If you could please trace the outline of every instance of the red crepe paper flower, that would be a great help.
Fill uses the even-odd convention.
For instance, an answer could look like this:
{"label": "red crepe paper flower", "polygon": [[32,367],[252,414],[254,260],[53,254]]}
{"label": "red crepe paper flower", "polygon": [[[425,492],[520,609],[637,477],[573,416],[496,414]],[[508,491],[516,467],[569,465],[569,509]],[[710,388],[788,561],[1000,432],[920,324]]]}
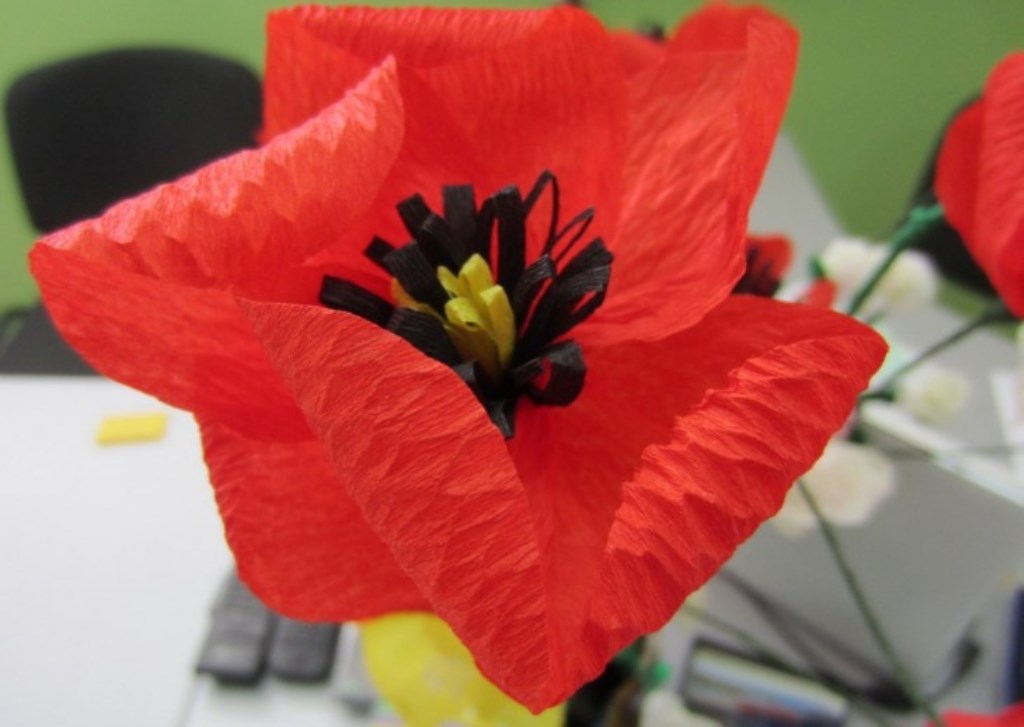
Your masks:
{"label": "red crepe paper flower", "polygon": [[950,711],[943,714],[942,718],[948,727],[1024,727],[1024,704],[1018,704],[1006,708],[997,715],[983,715],[957,711]]}
{"label": "red crepe paper flower", "polygon": [[[566,7],[537,12],[299,8],[270,16],[264,147],[230,157],[39,242],[31,254],[31,265],[58,327],[97,369],[196,414],[219,507],[242,577],[269,605],[298,618],[344,621],[399,610],[430,609],[447,621],[494,683],[535,711],[563,700],[636,636],[657,629],[781,503],[789,484],[815,461],[882,359],[885,344],[869,329],[836,313],[730,293],[745,269],[745,220],[782,114],[795,62],[795,32],[762,10],[715,5],[684,24],[649,67],[624,71],[609,35],[587,14]],[[507,439],[487,410],[488,395],[467,386],[465,366],[453,364],[393,321],[415,311],[450,333],[457,323],[435,303],[436,283],[398,266],[381,240],[416,239],[409,258],[460,257],[487,220],[491,272],[519,283],[545,254],[552,261],[513,339],[518,347],[536,316],[574,324],[537,347],[540,364],[514,383],[499,362],[496,388],[515,384],[514,435]],[[586,369],[573,398],[554,407],[541,399],[565,367],[551,350],[574,346]],[[553,181],[534,199],[526,192],[545,168],[557,178],[564,217],[589,209],[552,248]],[[470,203],[466,182],[488,199]],[[345,310],[321,306],[322,293]],[[565,249],[587,224],[575,250]]]}
{"label": "red crepe paper flower", "polygon": [[947,133],[939,156],[936,175],[936,191],[950,223],[960,234],[976,262],[985,272],[1007,307],[1018,317],[1024,317],[1024,185],[1021,181],[1024,177],[1024,52],[1010,56],[997,65],[987,81],[982,98],[960,113]]}

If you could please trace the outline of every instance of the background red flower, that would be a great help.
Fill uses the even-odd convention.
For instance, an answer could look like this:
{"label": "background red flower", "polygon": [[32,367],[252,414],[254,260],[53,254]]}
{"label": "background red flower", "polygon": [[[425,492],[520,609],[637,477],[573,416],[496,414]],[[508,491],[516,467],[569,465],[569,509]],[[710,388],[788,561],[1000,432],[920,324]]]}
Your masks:
{"label": "background red flower", "polygon": [[944,713],[942,717],[948,727],[1021,727],[1024,723],[1024,704],[1019,704],[1008,707],[998,714],[992,715],[984,715],[959,711],[951,711]]}
{"label": "background red flower", "polygon": [[1024,173],[1024,54],[1013,54],[997,65],[987,81],[982,98],[960,114],[948,131],[939,156],[936,177],[936,192],[945,209],[948,220],[960,234],[976,262],[985,272],[1007,306],[1017,317],[1024,317]]}

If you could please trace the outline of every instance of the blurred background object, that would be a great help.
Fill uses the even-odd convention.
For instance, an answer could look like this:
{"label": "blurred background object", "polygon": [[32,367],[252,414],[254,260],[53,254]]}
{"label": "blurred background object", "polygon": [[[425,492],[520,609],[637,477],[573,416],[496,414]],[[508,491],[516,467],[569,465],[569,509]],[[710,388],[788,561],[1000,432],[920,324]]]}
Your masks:
{"label": "blurred background object", "polygon": [[[5,94],[4,107],[10,150],[22,199],[33,228],[42,234],[97,215],[116,202],[191,171],[212,160],[242,148],[254,146],[261,119],[261,84],[255,73],[241,63],[214,55],[174,49],[141,48],[104,51],[65,59],[30,70],[11,84]],[[39,304],[7,310],[0,334],[0,371],[10,373],[90,373],[89,367],[62,342]]]}

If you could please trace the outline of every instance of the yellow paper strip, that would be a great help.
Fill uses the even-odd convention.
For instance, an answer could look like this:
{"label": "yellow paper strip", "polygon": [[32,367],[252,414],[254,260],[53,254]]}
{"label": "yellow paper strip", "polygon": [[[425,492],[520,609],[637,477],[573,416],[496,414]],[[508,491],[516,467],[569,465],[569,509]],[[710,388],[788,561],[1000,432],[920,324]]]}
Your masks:
{"label": "yellow paper strip", "polygon": [[105,417],[100,423],[96,438],[97,443],[101,445],[110,445],[161,440],[165,435],[168,417],[166,413],[148,413],[146,414],[118,415]]}

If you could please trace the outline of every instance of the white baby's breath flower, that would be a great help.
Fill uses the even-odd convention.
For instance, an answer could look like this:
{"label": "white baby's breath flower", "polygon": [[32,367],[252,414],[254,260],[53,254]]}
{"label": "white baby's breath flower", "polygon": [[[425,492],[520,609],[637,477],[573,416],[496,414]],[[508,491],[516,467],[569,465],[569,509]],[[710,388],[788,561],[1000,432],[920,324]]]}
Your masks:
{"label": "white baby's breath flower", "polygon": [[970,387],[968,380],[958,371],[936,365],[926,365],[912,371],[899,379],[895,386],[895,401],[910,412],[914,417],[925,423],[936,424],[946,422],[961,410],[969,395]]}
{"label": "white baby's breath flower", "polygon": [[[915,310],[934,301],[938,291],[939,277],[936,269],[930,258],[917,250],[904,250],[894,261],[860,309],[861,314],[869,317],[883,312]],[[889,252],[886,247],[860,238],[837,238],[830,243],[818,258],[826,277],[835,283],[840,295],[851,295],[860,290],[882,263]]]}
{"label": "white baby's breath flower", "polygon": [[818,260],[827,278],[834,282],[841,294],[853,293],[865,283],[881,261],[884,255],[884,249],[861,238],[843,237],[832,240],[819,257]]}
{"label": "white baby's breath flower", "polygon": [[[875,448],[841,439],[832,439],[821,457],[802,479],[825,516],[831,523],[843,526],[855,526],[865,524],[878,508],[893,492],[895,477],[893,465],[886,456]],[[780,512],[769,522],[786,536],[800,536],[816,528],[815,517],[798,489],[794,487],[790,491]]]}
{"label": "white baby's breath flower", "polygon": [[639,727],[716,727],[719,723],[706,717],[694,713],[686,709],[678,695],[668,689],[656,689],[644,695],[641,706],[639,723]]}
{"label": "white baby's breath flower", "polygon": [[917,250],[906,250],[897,256],[892,265],[879,282],[872,297],[878,296],[881,309],[889,311],[909,311],[921,308],[934,302],[939,288],[939,275],[931,258]]}

